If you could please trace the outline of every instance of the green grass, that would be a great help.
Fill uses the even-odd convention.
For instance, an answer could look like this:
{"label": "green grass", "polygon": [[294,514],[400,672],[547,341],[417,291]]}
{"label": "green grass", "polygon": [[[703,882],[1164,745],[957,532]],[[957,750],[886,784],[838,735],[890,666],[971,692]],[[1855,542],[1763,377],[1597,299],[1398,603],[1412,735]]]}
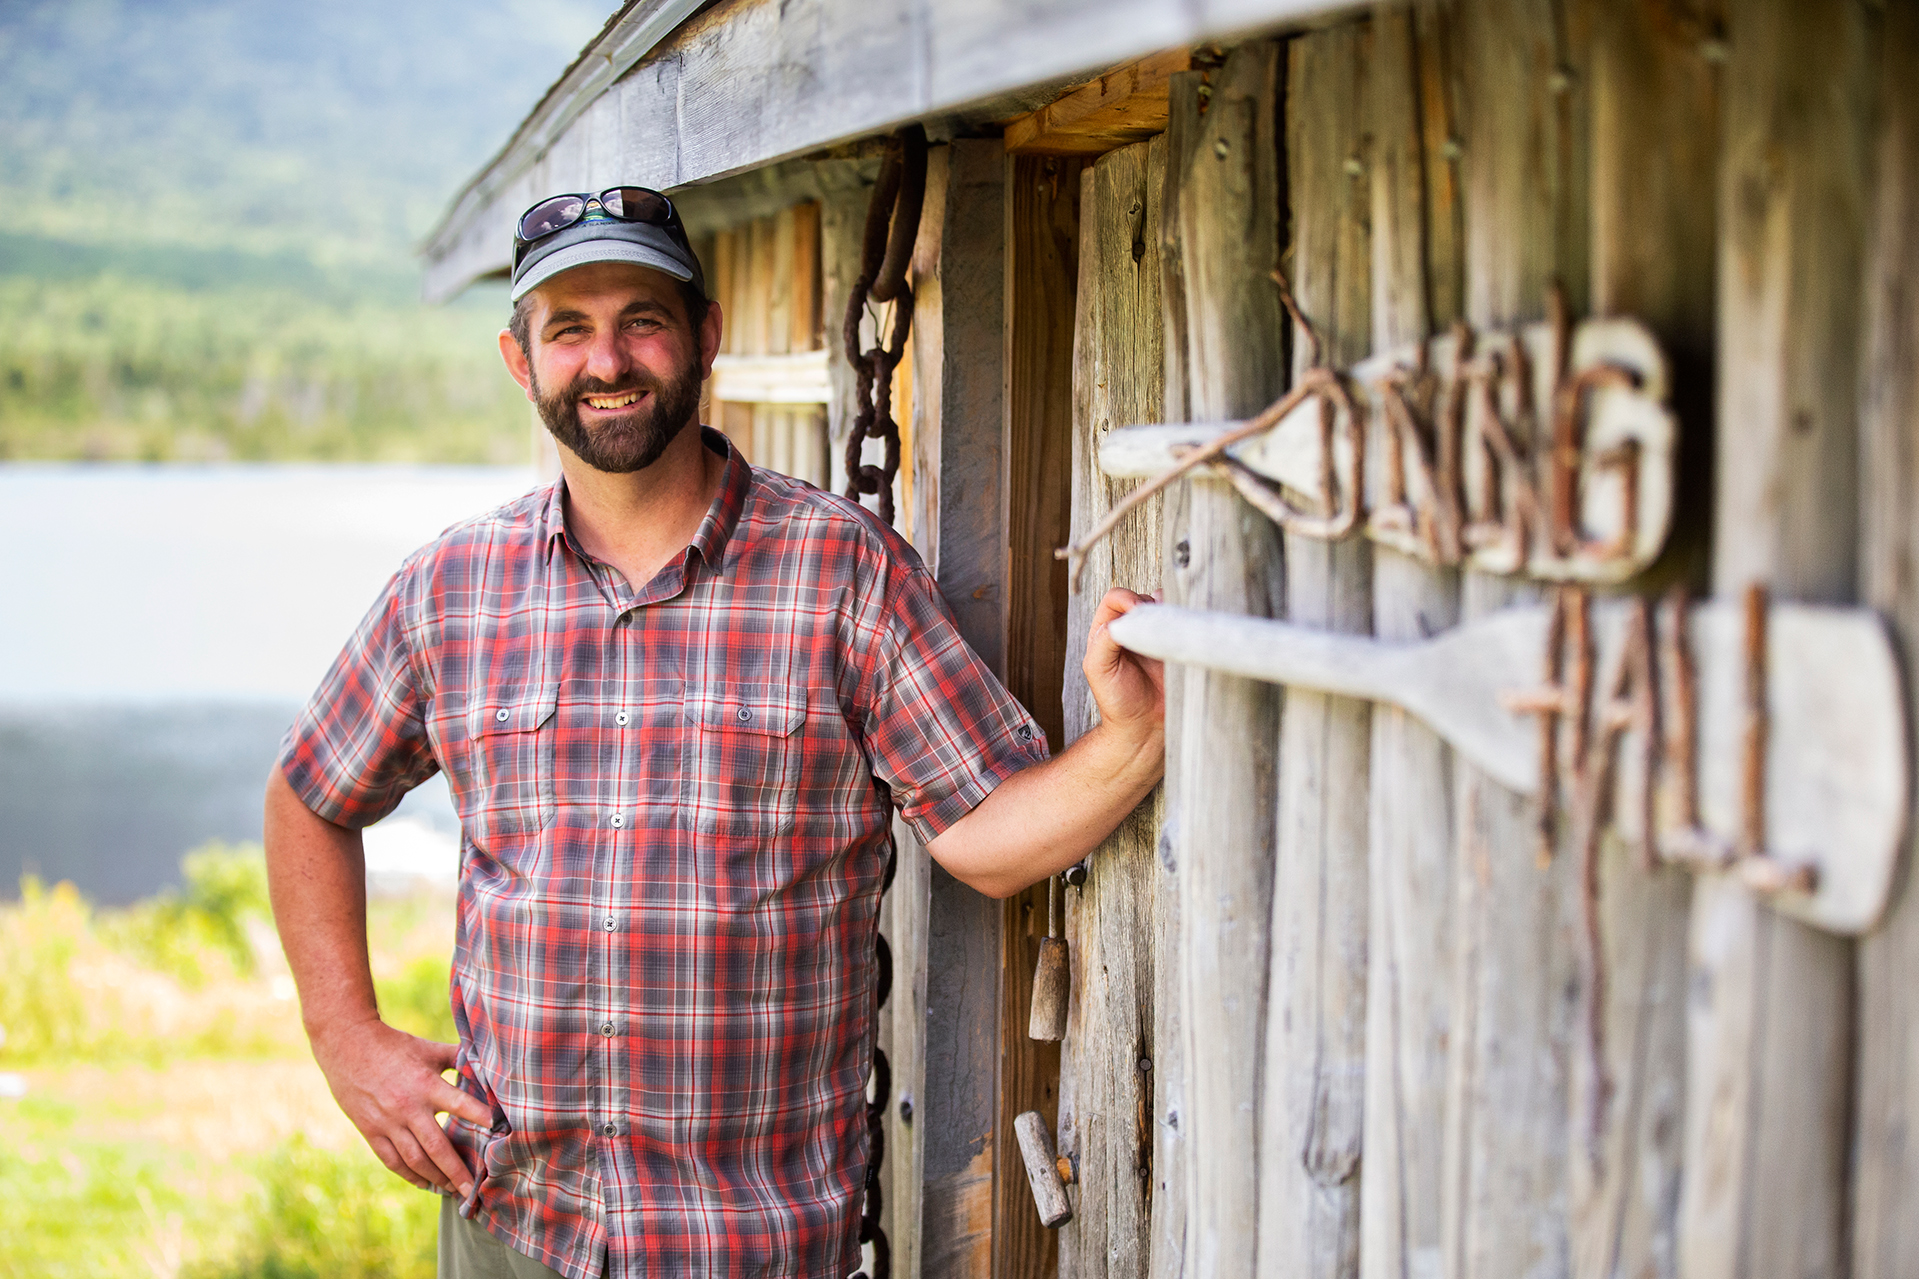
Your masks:
{"label": "green grass", "polygon": [[257,1186],[246,1204],[246,1223],[227,1254],[198,1263],[186,1271],[194,1279],[430,1279],[434,1274],[439,1198],[407,1187],[370,1157],[354,1158],[316,1148],[297,1136],[256,1162]]}
{"label": "green grass", "polygon": [[[184,858],[182,889],[122,910],[97,910],[69,885],[23,881],[18,901],[0,904],[0,1070],[25,1076],[27,1095],[0,1105],[0,1279],[123,1279],[159,1275],[190,1279],[426,1279],[432,1274],[438,1200],[386,1172],[339,1113],[309,1055],[266,912],[263,859],[257,846],[210,845]],[[447,977],[452,931],[451,902],[439,895],[370,902],[373,961],[383,1015],[413,1033],[452,1039]]]}

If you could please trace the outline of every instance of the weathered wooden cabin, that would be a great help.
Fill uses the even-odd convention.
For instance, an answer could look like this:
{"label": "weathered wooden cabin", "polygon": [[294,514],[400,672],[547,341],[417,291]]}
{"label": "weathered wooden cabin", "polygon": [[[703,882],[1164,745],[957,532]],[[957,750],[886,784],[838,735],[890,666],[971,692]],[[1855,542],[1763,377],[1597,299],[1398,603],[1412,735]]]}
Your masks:
{"label": "weathered wooden cabin", "polygon": [[[426,249],[434,295],[506,270],[513,218],[538,196],[631,181],[676,195],[729,322],[708,413],[756,462],[844,490],[847,441],[937,575],[969,638],[1061,744],[1092,719],[1076,666],[1091,604],[1109,582],[1167,593],[1126,642],[1172,657],[1165,787],[1069,882],[991,903],[947,878],[906,835],[887,901],[869,1274],[947,1276],[1766,1277],[1919,1275],[1919,905],[1898,869],[1910,799],[1906,697],[1919,622],[1919,15],[1911,0],[1045,0],[635,0],[617,14],[455,203]],[[1028,1010],[1043,937],[1066,938],[1071,992],[1063,1039],[1034,1040]],[[1071,567],[1053,554],[1119,518]],[[1037,1206],[1063,1197],[1071,1218],[1048,1229]],[[1024,1159],[1015,1117],[1042,1120]]]}

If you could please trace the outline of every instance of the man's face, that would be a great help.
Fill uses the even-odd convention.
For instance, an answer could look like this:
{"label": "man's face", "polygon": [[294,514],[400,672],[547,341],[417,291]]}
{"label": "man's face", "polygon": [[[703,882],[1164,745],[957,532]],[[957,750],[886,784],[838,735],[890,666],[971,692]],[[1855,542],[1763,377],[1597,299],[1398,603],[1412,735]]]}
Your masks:
{"label": "man's face", "polygon": [[508,334],[501,335],[502,353],[553,436],[592,468],[609,473],[630,473],[650,466],[697,416],[700,388],[718,344],[717,308],[708,318],[707,333],[692,332],[676,282],[661,272],[632,264],[598,263],[568,270],[534,290],[529,351],[524,356]]}

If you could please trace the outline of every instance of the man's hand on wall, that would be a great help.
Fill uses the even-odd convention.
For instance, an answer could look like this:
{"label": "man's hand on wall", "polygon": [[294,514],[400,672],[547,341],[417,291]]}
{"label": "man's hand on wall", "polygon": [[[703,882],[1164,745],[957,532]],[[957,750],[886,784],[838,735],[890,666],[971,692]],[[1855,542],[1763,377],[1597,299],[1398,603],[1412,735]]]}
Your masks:
{"label": "man's hand on wall", "polygon": [[312,1039],[315,1056],[339,1105],[388,1169],[415,1185],[467,1196],[473,1176],[437,1121],[436,1112],[452,1113],[485,1129],[493,1122],[488,1106],[444,1080],[440,1072],[454,1066],[456,1046],[421,1039],[371,1019]]}
{"label": "man's hand on wall", "polygon": [[1151,790],[1164,771],[1164,703],[1162,663],[1122,650],[1107,633],[1110,622],[1150,598],[1119,587],[1102,598],[1091,627],[1083,668],[1102,720],[1059,755],[1007,778],[976,807],[929,843],[928,852],[956,877],[990,896],[1005,897],[1083,858],[1099,845]]}
{"label": "man's hand on wall", "polygon": [[1155,598],[1117,587],[1106,592],[1096,610],[1089,633],[1088,644],[1082,667],[1103,723],[1123,731],[1149,736],[1160,733],[1164,718],[1164,663],[1137,655],[1119,646],[1108,634],[1109,623],[1141,604],[1156,602]]}

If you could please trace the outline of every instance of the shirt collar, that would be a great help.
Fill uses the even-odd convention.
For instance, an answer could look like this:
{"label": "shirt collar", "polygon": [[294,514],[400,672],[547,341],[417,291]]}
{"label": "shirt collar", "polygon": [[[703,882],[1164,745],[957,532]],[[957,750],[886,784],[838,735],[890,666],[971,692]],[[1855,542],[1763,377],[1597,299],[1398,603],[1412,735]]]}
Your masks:
{"label": "shirt collar", "polygon": [[[709,568],[718,568],[723,562],[724,550],[739,520],[751,483],[751,467],[726,436],[708,426],[700,426],[703,445],[723,455],[726,459],[719,491],[689,544],[689,549],[698,553]],[[549,551],[555,542],[563,543],[583,560],[588,558],[566,525],[564,496],[565,481],[563,476],[553,484],[544,509],[544,521]]]}

